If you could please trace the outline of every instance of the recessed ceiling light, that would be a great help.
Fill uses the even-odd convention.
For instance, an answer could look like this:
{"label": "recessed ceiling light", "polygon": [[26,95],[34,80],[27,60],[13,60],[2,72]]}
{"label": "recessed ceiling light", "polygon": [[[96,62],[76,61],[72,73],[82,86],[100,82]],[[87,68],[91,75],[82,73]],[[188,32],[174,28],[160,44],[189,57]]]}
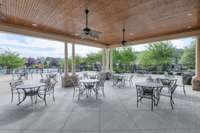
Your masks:
{"label": "recessed ceiling light", "polygon": [[191,29],[193,27],[191,26],[187,26],[187,29]]}
{"label": "recessed ceiling light", "polygon": [[77,33],[73,34],[76,36],[79,36],[79,34]]}
{"label": "recessed ceiling light", "polygon": [[188,13],[187,16],[192,16],[192,13]]}
{"label": "recessed ceiling light", "polygon": [[33,27],[37,27],[37,24],[33,23],[32,25]]}

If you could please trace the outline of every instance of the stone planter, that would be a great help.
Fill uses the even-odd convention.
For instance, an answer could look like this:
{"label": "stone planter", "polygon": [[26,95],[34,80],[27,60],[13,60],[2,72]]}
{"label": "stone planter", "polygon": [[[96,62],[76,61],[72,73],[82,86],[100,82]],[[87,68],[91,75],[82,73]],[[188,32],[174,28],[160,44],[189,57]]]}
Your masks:
{"label": "stone planter", "polygon": [[195,76],[192,81],[192,86],[193,90],[200,91],[200,79],[197,79]]}
{"label": "stone planter", "polygon": [[62,88],[66,87],[70,87],[73,86],[72,80],[76,81],[78,79],[77,75],[69,75],[66,77],[62,76]]}

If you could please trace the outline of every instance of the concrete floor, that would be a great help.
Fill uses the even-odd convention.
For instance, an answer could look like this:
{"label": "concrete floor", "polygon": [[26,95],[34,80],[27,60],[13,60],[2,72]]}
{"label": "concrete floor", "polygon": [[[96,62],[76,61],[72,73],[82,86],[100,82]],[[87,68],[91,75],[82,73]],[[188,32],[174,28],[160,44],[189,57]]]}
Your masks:
{"label": "concrete floor", "polygon": [[[187,86],[186,89],[187,96],[185,97],[181,88],[177,88],[174,99],[175,103],[175,109],[171,111],[171,107],[169,103],[169,99],[162,97],[160,102],[153,112],[150,111],[150,100],[143,100],[138,109],[136,106],[136,93],[134,87],[117,88],[113,88],[111,82],[106,82],[105,91],[106,95],[105,97],[101,96],[96,101],[95,97],[83,98],[77,103],[77,99],[72,97],[72,88],[61,88],[59,83],[56,87],[55,97],[57,101],[53,102],[51,97],[48,97],[48,105],[44,107],[44,102],[40,101],[36,104],[31,104],[30,99],[27,100],[19,106],[16,105],[17,101],[16,97],[13,104],[10,103],[10,92],[8,82],[11,78],[10,76],[0,76],[0,133],[130,133],[128,132],[136,133],[200,133],[200,93],[191,90],[191,86]],[[135,77],[133,82],[144,80],[144,77]],[[35,74],[34,80],[39,79]]]}

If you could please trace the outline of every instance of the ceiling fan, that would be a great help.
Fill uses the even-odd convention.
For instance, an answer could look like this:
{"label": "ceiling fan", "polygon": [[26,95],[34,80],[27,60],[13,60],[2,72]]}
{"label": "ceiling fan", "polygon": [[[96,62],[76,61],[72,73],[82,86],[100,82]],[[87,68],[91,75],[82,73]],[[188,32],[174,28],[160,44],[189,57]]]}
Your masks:
{"label": "ceiling fan", "polygon": [[124,46],[128,43],[127,42],[125,39],[125,29],[124,27],[122,31],[123,33],[123,38],[121,42],[122,46]]}
{"label": "ceiling fan", "polygon": [[94,40],[98,39],[99,39],[99,38],[102,33],[102,32],[97,31],[93,30],[92,29],[88,27],[88,17],[89,11],[86,7],[85,11],[86,17],[86,26],[81,32],[81,38],[87,38],[96,39]]}

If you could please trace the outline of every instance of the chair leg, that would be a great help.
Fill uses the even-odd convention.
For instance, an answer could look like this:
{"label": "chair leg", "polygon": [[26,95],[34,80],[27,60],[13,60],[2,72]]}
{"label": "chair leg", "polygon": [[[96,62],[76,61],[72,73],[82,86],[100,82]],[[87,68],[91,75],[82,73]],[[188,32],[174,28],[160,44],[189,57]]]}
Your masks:
{"label": "chair leg", "polygon": [[20,102],[20,93],[18,93],[18,102]]}
{"label": "chair leg", "polygon": [[170,97],[170,102],[172,110],[174,109],[173,105],[174,103],[172,97]]}
{"label": "chair leg", "polygon": [[54,90],[52,94],[53,100],[55,102],[54,92]]}
{"label": "chair leg", "polygon": [[105,98],[104,87],[101,87],[102,93]]}
{"label": "chair leg", "polygon": [[35,105],[37,102],[37,95],[35,95]]}
{"label": "chair leg", "polygon": [[138,101],[139,103],[138,95],[138,91],[137,94],[137,109],[138,107]]}
{"label": "chair leg", "polygon": [[[80,90],[78,96],[78,102],[80,99]],[[87,94],[86,93],[86,95],[87,95]]]}
{"label": "chair leg", "polygon": [[13,91],[11,91],[11,104],[13,101]]}
{"label": "chair leg", "polygon": [[151,111],[153,111],[154,102],[153,95],[151,97]]}
{"label": "chair leg", "polygon": [[74,87],[73,94],[73,99],[75,95],[75,91],[76,91]]}
{"label": "chair leg", "polygon": [[31,100],[32,105],[33,103],[33,98],[34,97],[30,96]]}
{"label": "chair leg", "polygon": [[183,85],[183,89],[184,95],[186,95],[185,86],[186,85]]}
{"label": "chair leg", "polygon": [[45,93],[44,98],[45,106],[47,106],[46,98],[46,94]]}

